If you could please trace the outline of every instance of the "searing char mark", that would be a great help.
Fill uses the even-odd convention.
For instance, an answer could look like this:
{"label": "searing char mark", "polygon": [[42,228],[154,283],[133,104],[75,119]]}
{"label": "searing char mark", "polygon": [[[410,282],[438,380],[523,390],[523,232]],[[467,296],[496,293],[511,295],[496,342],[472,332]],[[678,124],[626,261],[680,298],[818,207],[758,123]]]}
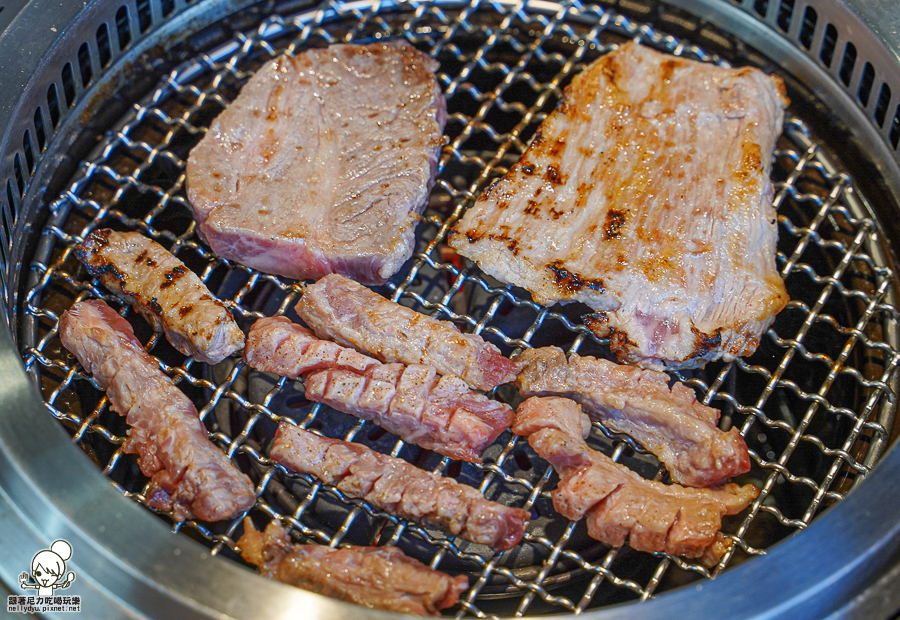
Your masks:
{"label": "searing char mark", "polygon": [[553,274],[553,278],[556,285],[562,291],[572,294],[579,292],[584,288],[588,288],[601,293],[606,291],[602,279],[589,279],[565,268],[562,261],[557,260],[547,265],[547,269]]}
{"label": "searing char mark", "polygon": [[602,236],[604,240],[622,239],[621,230],[626,226],[628,210],[617,210],[612,208],[607,211]]}

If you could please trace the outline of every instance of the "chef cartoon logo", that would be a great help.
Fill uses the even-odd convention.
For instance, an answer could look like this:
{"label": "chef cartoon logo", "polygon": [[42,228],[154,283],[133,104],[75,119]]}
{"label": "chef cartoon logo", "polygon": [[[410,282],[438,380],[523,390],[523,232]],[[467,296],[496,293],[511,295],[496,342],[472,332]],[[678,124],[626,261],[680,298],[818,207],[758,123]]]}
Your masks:
{"label": "chef cartoon logo", "polygon": [[66,572],[66,561],[72,557],[73,549],[67,540],[57,540],[47,549],[40,551],[33,556],[30,574],[26,572],[20,573],[19,584],[22,590],[37,590],[37,595],[25,596],[9,595],[8,600],[8,612],[38,613],[80,611],[81,603],[79,596],[63,596],[56,591],[68,588],[76,580],[74,571]]}

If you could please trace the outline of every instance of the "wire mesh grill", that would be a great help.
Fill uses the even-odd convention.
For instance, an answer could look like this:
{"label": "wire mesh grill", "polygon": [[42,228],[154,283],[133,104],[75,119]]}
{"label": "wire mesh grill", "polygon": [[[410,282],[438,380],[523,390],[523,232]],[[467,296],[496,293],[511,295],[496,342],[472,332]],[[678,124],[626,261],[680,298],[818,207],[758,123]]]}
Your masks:
{"label": "wire mesh grill", "polygon": [[[900,357],[896,349],[895,275],[884,263],[880,233],[852,179],[830,158],[802,119],[789,114],[776,153],[775,177],[780,239],[777,260],[792,299],[751,358],[680,374],[704,402],[723,410],[722,425],[739,427],[751,451],[753,470],[738,481],[760,486],[760,496],[745,513],[725,519],[724,532],[737,543],[713,570],[677,557],[610,548],[587,537],[584,524],[561,519],[549,502],[556,475],[525,443],[506,432],[486,451],[484,465],[461,464],[403,443],[374,426],[304,400],[302,384],[252,371],[237,359],[211,367],[185,358],[85,273],[71,248],[97,227],[139,231],[166,246],[222,297],[245,330],[259,317],[291,313],[303,285],[218,258],[198,241],[184,190],[184,169],[189,150],[254,71],[274,55],[337,43],[403,38],[440,61],[439,79],[448,103],[447,143],[440,159],[439,176],[418,231],[416,254],[380,292],[419,311],[452,321],[498,345],[507,354],[523,347],[553,344],[583,355],[609,356],[606,346],[581,325],[579,306],[542,308],[518,291],[489,279],[443,244],[447,230],[489,181],[503,174],[522,152],[574,73],[624,40],[633,39],[677,55],[726,64],[728,60],[663,32],[656,24],[580,3],[374,3],[334,3],[292,18],[271,17],[217,49],[176,68],[103,139],[51,207],[51,222],[43,229],[21,315],[23,358],[43,393],[47,407],[124,495],[143,503],[146,484],[133,456],[122,453],[126,425],[58,339],[58,316],[77,299],[104,298],[122,311],[163,369],[195,401],[212,438],[256,484],[258,500],[250,515],[260,524],[278,518],[301,540],[336,546],[346,544],[396,545],[434,568],[469,575],[471,586],[452,613],[477,616],[570,612],[638,599],[717,574],[797,531],[866,476],[889,441],[893,414],[892,380]],[[490,499],[532,510],[533,521],[521,546],[501,554],[388,515],[308,477],[292,476],[265,457],[276,424],[284,419],[332,437],[356,441],[477,487]],[[666,479],[657,461],[640,446],[595,424],[591,443],[650,478]],[[234,558],[241,519],[215,524],[190,521],[172,526],[206,543],[212,552]],[[518,393],[504,385],[493,396],[516,405]]]}

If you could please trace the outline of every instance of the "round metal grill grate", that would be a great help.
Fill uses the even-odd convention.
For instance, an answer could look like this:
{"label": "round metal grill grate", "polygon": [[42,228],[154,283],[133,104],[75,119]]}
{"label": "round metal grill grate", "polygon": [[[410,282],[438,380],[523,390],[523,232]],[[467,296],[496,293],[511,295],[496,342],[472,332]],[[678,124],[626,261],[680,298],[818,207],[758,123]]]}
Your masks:
{"label": "round metal grill grate", "polygon": [[[524,442],[504,432],[479,466],[454,462],[406,445],[373,426],[303,400],[302,384],[255,373],[241,362],[225,362],[213,368],[183,357],[128,310],[122,310],[163,368],[196,403],[212,437],[257,484],[258,502],[250,514],[260,524],[277,517],[302,540],[326,544],[392,544],[439,570],[469,573],[471,586],[454,612],[476,616],[571,612],[649,596],[714,574],[754,555],[802,528],[867,474],[888,443],[893,419],[893,379],[898,362],[895,278],[883,255],[883,243],[857,186],[808,128],[821,121],[792,108],[779,143],[774,171],[780,235],[778,261],[792,299],[751,358],[678,376],[696,389],[702,401],[723,410],[722,425],[739,427],[751,450],[753,470],[739,481],[756,483],[763,491],[746,513],[726,519],[724,530],[737,544],[712,571],[677,557],[611,549],[588,538],[584,526],[557,516],[548,497],[556,475]],[[245,330],[258,317],[291,313],[303,285],[219,259],[198,242],[184,191],[184,167],[189,151],[256,68],[277,54],[340,42],[404,38],[440,61],[439,79],[448,101],[447,143],[439,164],[439,178],[418,231],[416,256],[380,292],[422,312],[451,320],[497,344],[507,355],[520,347],[553,344],[586,355],[604,355],[605,346],[579,323],[584,307],[540,308],[518,290],[503,287],[451,252],[443,242],[448,229],[484,186],[514,163],[573,75],[626,38],[676,54],[727,65],[729,60],[665,33],[646,11],[646,21],[577,3],[386,4],[360,2],[332,5],[292,18],[274,17],[203,56],[176,68],[102,140],[53,205],[31,266],[34,276],[22,303],[22,354],[52,412],[123,494],[142,502],[145,482],[132,456],[120,452],[127,427],[57,338],[57,317],[77,299],[100,297],[122,308],[75,260],[71,248],[96,227],[137,230],[165,245],[222,296]],[[491,499],[531,509],[534,519],[523,544],[504,555],[391,517],[330,487],[272,466],[265,454],[276,423],[286,419],[329,436],[358,441],[478,487]],[[655,459],[634,443],[594,425],[593,444],[651,478],[665,476]],[[215,524],[191,521],[172,527],[206,542],[212,553],[233,557],[241,520]],[[515,405],[519,396],[507,385],[494,395]]]}

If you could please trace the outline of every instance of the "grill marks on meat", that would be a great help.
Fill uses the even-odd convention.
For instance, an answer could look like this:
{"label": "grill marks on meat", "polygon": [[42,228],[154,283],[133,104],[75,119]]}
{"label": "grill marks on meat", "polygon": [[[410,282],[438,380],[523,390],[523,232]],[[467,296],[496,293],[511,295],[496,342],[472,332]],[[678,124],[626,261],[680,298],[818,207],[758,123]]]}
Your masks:
{"label": "grill marks on meat", "polygon": [[213,296],[202,281],[179,260],[159,244],[136,232],[124,233],[105,229],[93,231],[75,250],[75,255],[102,284],[132,306],[158,331],[163,332],[170,343],[179,351],[200,361],[215,364],[244,346],[244,335],[225,306]]}
{"label": "grill marks on meat", "polygon": [[774,143],[782,128],[785,100],[782,80],[751,68],[729,69],[661,54],[631,42],[597,60],[572,80],[559,107],[545,120],[527,151],[505,176],[489,186],[453,229],[450,245],[499,280],[528,289],[540,304],[580,301],[597,311],[585,321],[599,336],[610,336],[610,345],[620,360],[656,369],[701,367],[706,361],[752,354],[764,332],[789,298],[775,266],[776,229],[770,175]]}
{"label": "grill marks on meat", "polygon": [[480,454],[512,423],[513,413],[511,407],[471,391],[460,378],[449,376],[438,376],[434,368],[423,365],[384,364],[338,344],[318,339],[311,331],[282,317],[260,319],[251,327],[243,357],[251,367],[291,378],[303,377],[306,398],[360,418],[371,421],[406,441],[452,458],[480,462]]}
{"label": "grill marks on meat", "polygon": [[574,520],[586,516],[588,532],[591,537],[616,547],[627,543],[635,550],[666,553],[700,559],[709,566],[719,560],[730,544],[720,533],[722,516],[736,514],[748,506],[758,495],[758,489],[752,485],[726,484],[715,488],[693,489],[647,480],[598,451],[591,450],[585,441],[590,431],[589,421],[579,405],[570,399],[531,397],[518,407],[513,433],[527,437],[533,449],[553,466],[561,480],[551,494],[555,508],[562,516]]}
{"label": "grill marks on meat", "polygon": [[406,555],[397,547],[364,547],[354,546],[336,549],[320,545],[301,545],[292,543],[286,530],[275,521],[271,521],[263,533],[256,530],[248,517],[244,521],[244,532],[238,542],[244,560],[258,567],[263,576],[334,598],[351,602],[370,608],[413,614],[438,616],[440,610],[453,606],[468,586],[468,579],[462,575],[453,577],[437,571]]}
{"label": "grill marks on meat", "polygon": [[159,368],[157,361],[144,350],[128,323],[101,300],[78,302],[60,318],[59,331],[62,344],[74,355],[102,389],[106,390],[113,410],[125,416],[130,429],[123,451],[137,454],[141,471],[151,478],[146,503],[153,508],[173,511],[174,519],[179,522],[194,516],[207,521],[226,519],[249,509],[255,502],[254,488],[249,478],[235,468],[227,456],[211,442],[193,404]]}
{"label": "grill marks on meat", "polygon": [[270,458],[290,470],[315,476],[348,495],[362,499],[387,513],[419,523],[440,528],[464,539],[502,551],[510,549],[517,545],[524,534],[530,514],[527,510],[505,506],[488,500],[474,488],[436,474],[422,470],[401,459],[379,453],[361,445],[319,436],[286,423],[280,423],[270,453]]}
{"label": "grill marks on meat", "polygon": [[307,287],[296,307],[297,313],[317,335],[356,349],[386,363],[426,364],[435,368],[439,374],[459,376],[474,388],[486,391],[513,380],[521,367],[502,355],[497,347],[484,341],[479,335],[461,333],[456,326],[449,322],[437,320],[386,299],[354,281],[338,275],[330,275]]}
{"label": "grill marks on meat", "polygon": [[187,164],[187,191],[201,235],[216,254],[264,272],[300,279],[315,278],[338,272],[370,285],[384,282],[411,256],[416,225],[434,181],[446,114],[446,104],[434,74],[438,63],[408,45],[376,43],[369,45],[335,45],[293,56],[283,55],[269,62],[251,77],[237,98],[215,120],[202,140],[191,152]]}
{"label": "grill marks on meat", "polygon": [[525,350],[515,358],[525,366],[515,383],[523,396],[565,396],[578,402],[595,418],[614,431],[628,434],[657,456],[670,472],[674,481],[687,486],[702,487],[718,483],[730,477],[749,471],[750,459],[746,444],[736,428],[724,432],[717,428],[719,413],[716,409],[700,404],[691,389],[679,382],[668,388],[668,376],[661,372],[620,365],[606,360],[572,354],[567,360],[564,352],[556,346]]}

